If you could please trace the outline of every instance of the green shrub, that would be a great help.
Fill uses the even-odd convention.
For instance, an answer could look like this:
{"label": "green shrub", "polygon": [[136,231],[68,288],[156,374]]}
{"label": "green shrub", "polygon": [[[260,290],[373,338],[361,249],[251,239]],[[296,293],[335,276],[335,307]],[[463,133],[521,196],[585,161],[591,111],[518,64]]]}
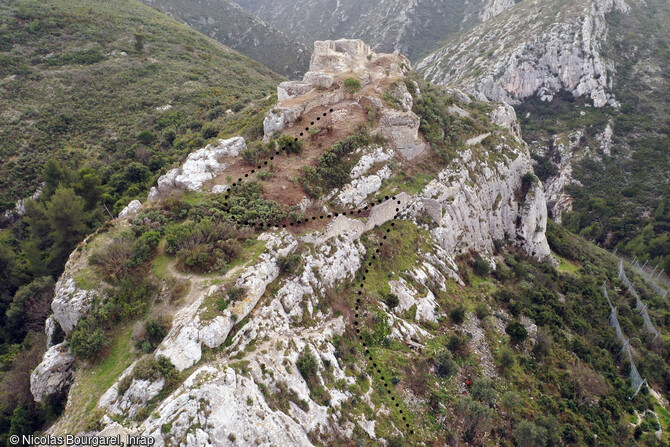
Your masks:
{"label": "green shrub", "polygon": [[385,304],[390,308],[388,309],[393,309],[397,307],[399,304],[399,300],[398,296],[392,293],[390,293],[386,295],[384,300]]}
{"label": "green shrub", "polygon": [[478,302],[475,308],[475,315],[476,313],[478,319],[483,320],[487,317],[491,315],[491,311],[490,307],[486,304],[481,302]]}
{"label": "green shrub", "polygon": [[473,269],[475,273],[479,276],[485,276],[489,274],[491,269],[489,263],[484,259],[480,256],[478,254],[474,261]]}
{"label": "green shrub", "polygon": [[482,377],[474,381],[471,387],[471,395],[476,399],[482,402],[487,404],[492,407],[497,399],[497,393],[493,385],[493,381],[488,377]]}
{"label": "green shrub", "polygon": [[124,395],[131,385],[133,380],[132,374],[128,374],[122,378],[118,383],[117,388],[118,395],[120,396]]}
{"label": "green shrub", "polygon": [[468,336],[461,332],[457,332],[449,336],[446,346],[451,352],[455,354],[463,357],[467,356],[468,352]]}
{"label": "green shrub", "polygon": [[512,350],[508,348],[504,347],[501,351],[500,356],[500,365],[504,372],[511,370],[515,363],[515,356]]}
{"label": "green shrub", "polygon": [[104,332],[99,328],[93,328],[88,324],[79,324],[70,335],[70,346],[73,354],[77,357],[87,360],[95,359],[105,347],[107,342],[107,338]]}
{"label": "green shrub", "polygon": [[523,324],[518,321],[513,321],[508,324],[505,329],[506,333],[510,336],[512,343],[516,344],[521,343],[527,339],[528,335],[527,331]]}
{"label": "green shrub", "polygon": [[150,131],[146,130],[139,133],[136,138],[140,143],[145,145],[149,145],[154,142],[156,137],[154,133]]}
{"label": "green shrub", "polygon": [[522,420],[517,425],[514,431],[514,433],[518,447],[543,447],[547,445],[548,437],[548,432],[546,428],[539,426],[532,422],[527,420]]}
{"label": "green shrub", "polygon": [[350,77],[344,80],[344,87],[347,92],[352,93],[358,92],[361,88],[362,86],[360,80],[357,79],[352,77]]}
{"label": "green shrub", "polygon": [[132,254],[131,256],[133,265],[139,265],[151,257],[161,240],[161,234],[157,231],[149,231],[142,234],[133,244],[131,250]]}
{"label": "green shrub", "polygon": [[219,133],[219,129],[218,128],[215,124],[211,123],[207,123],[202,127],[201,131],[201,135],[202,135],[204,139],[208,139],[216,137]]}
{"label": "green shrub", "polygon": [[244,161],[251,166],[255,166],[257,164],[258,160],[258,153],[250,148],[246,148],[241,152],[241,156]]}
{"label": "green shrub", "polygon": [[164,318],[153,318],[146,322],[145,321],[144,327],[147,340],[151,343],[152,346],[156,346],[162,341],[169,331],[170,325],[168,320]]}
{"label": "green shrub", "polygon": [[127,275],[128,264],[131,259],[133,252],[133,235],[129,233],[123,233],[116,237],[105,247],[91,253],[89,260],[89,264],[93,265],[106,281],[115,281]]}
{"label": "green shrub", "polygon": [[316,358],[309,347],[310,346],[306,346],[304,351],[299,357],[296,363],[297,368],[305,380],[307,380],[311,377],[315,375],[318,369],[318,364]]}
{"label": "green shrub", "polygon": [[450,310],[449,315],[452,321],[456,324],[461,324],[464,322],[465,316],[465,308],[460,305]]}
{"label": "green shrub", "polygon": [[284,256],[279,257],[277,261],[281,275],[282,274],[292,275],[296,273],[301,263],[301,255],[295,253]]}
{"label": "green shrub", "polygon": [[457,372],[459,368],[457,363],[453,360],[453,354],[448,350],[443,350],[436,354],[435,359],[437,374],[441,377],[449,377],[453,375]]}
{"label": "green shrub", "polygon": [[302,151],[302,140],[297,140],[293,137],[286,135],[284,135],[277,139],[277,144],[280,151],[284,151],[289,154],[300,154]]}

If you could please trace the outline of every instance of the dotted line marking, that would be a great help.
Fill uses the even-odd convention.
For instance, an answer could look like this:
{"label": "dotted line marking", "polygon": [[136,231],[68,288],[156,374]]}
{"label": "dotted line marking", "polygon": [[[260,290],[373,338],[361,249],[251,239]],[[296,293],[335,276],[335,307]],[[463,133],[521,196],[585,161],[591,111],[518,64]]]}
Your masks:
{"label": "dotted line marking", "polygon": [[[409,430],[410,435],[414,434],[400,405],[399,400],[391,390],[387,379],[379,368],[361,334],[359,317],[359,313],[362,305],[361,298],[366,279],[365,275],[369,273],[368,267],[372,267],[374,260],[378,259],[382,247],[384,243],[382,240],[379,244],[367,265],[357,294],[355,309],[355,318],[353,322],[370,366],[373,374],[376,372],[386,391],[405,424],[405,428]],[[386,196],[383,198],[377,199],[377,203],[373,200],[370,204],[358,209],[340,213],[332,213],[309,217],[295,222],[267,227],[261,226],[251,226],[257,230],[263,230],[271,228],[277,230],[281,228],[293,227],[313,221],[327,219],[332,219],[342,215],[358,215],[369,209],[391,199],[396,201],[398,206],[395,209],[396,213],[393,218],[395,220],[399,219],[399,214],[401,202],[394,196]],[[225,200],[230,199],[230,192],[241,185],[244,179],[260,171],[263,167],[268,165],[268,160],[264,160],[262,164],[258,164],[256,168],[251,170],[242,177],[239,177],[237,181],[232,183],[231,187],[226,191]],[[280,155],[281,151],[276,151],[274,156],[269,156],[269,161],[274,160],[274,157]],[[323,112],[322,116],[316,117],[316,121],[320,121],[322,117],[327,117],[327,112]],[[239,224],[250,226],[250,222],[236,222]],[[230,202],[224,202],[224,206],[229,207]],[[310,125],[314,126],[316,122],[311,120]],[[310,127],[305,127],[305,132],[309,132]],[[388,228],[385,233],[390,233],[392,228]],[[391,222],[391,227],[395,227],[395,222]],[[383,235],[383,240],[387,240],[387,235]],[[295,137],[293,141],[298,141],[299,137]],[[299,132],[302,138],[304,132]],[[328,112],[333,113],[332,108]]]}

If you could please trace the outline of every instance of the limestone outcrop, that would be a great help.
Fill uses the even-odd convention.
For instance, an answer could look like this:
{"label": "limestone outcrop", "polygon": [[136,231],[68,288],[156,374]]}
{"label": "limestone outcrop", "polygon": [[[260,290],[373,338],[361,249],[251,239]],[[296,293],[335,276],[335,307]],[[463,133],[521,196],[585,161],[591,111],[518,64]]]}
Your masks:
{"label": "limestone outcrop", "polygon": [[[475,250],[490,261],[498,241],[506,241],[543,260],[551,254],[545,237],[546,203],[541,183],[534,178],[527,146],[522,140],[513,107],[495,104],[480,136],[473,132],[449,164],[442,164],[407,189],[399,172],[414,176],[416,166],[434,160],[419,130],[420,118],[411,110],[420,93],[402,78],[406,61],[401,55],[375,55],[360,41],[319,42],[313,66],[302,81],[283,82],[278,89],[279,102],[265,117],[266,136],[285,129],[310,108],[333,104],[332,121],[348,132],[355,128],[347,120],[378,123],[375,133],[386,137],[352,150],[350,178],[344,187],[329,191],[323,197],[300,202],[303,210],[339,211],[339,216],[315,229],[273,228],[249,239],[256,251],[222,274],[197,275],[174,270],[173,263],[162,269],[165,276],[191,281],[183,300],[165,305],[172,319],[167,334],[152,353],[135,352],[135,360],[97,400],[101,432],[151,436],[157,446],[294,445],[338,445],[333,439],[350,439],[361,432],[385,446],[403,427],[384,428],[372,416],[393,410],[371,397],[376,385],[363,364],[351,358],[346,338],[352,335],[351,318],[367,318],[374,311],[375,333],[368,336],[404,344],[408,353],[428,347],[433,331],[445,315],[443,290],[464,286],[455,258],[462,253]],[[182,165],[160,178],[148,201],[159,201],[181,191],[195,191],[222,174],[246,146],[243,138],[232,138],[196,151]],[[366,293],[367,311],[352,310],[349,288],[368,273],[368,260],[379,256],[392,228],[404,225],[421,242],[411,247],[412,263],[382,274]],[[78,288],[75,271],[84,261],[78,249],[57,286],[53,318],[69,333],[90,307],[96,291]],[[73,362],[65,344],[51,347],[36,377],[36,397],[70,386]],[[165,357],[187,379],[180,385],[153,373],[141,375],[137,365]],[[448,113],[476,118],[468,96],[460,92]],[[113,224],[124,229],[138,225],[130,219],[143,205],[132,201]],[[340,83],[352,74],[370,82],[357,93],[346,92]],[[481,330],[472,324],[478,346],[486,342]],[[364,402],[365,412],[351,417],[351,407]],[[398,296],[397,306],[387,304],[385,293]],[[309,372],[303,372],[303,358],[312,355]],[[494,368],[490,353],[482,349],[482,357]],[[318,157],[311,146],[302,155]],[[227,191],[226,185],[219,185],[212,193]],[[55,351],[65,355],[56,363]],[[298,267],[285,268],[288,260]],[[235,298],[227,294],[235,287]]]}
{"label": "limestone outcrop", "polygon": [[577,97],[589,97],[595,107],[609,105],[617,108],[618,104],[611,91],[611,81],[612,65],[601,53],[602,42],[607,39],[608,30],[605,15],[613,11],[625,13],[630,10],[624,0],[592,0],[585,3],[574,0],[561,5],[557,16],[545,14],[545,8],[552,8],[544,2],[526,2],[515,6],[509,14],[496,17],[468,32],[451,40],[448,44],[419,63],[417,68],[428,79],[441,85],[461,88],[483,98],[516,104],[525,98],[535,95],[550,102],[556,93],[564,89]]}
{"label": "limestone outcrop", "polygon": [[31,374],[30,379],[30,390],[36,402],[41,402],[48,396],[66,391],[72,383],[74,378],[74,372],[71,370],[75,360],[71,353],[68,345],[64,342],[47,349],[42,361]]}
{"label": "limestone outcrop", "polygon": [[159,178],[156,186],[152,187],[148,196],[148,201],[154,201],[180,192],[200,190],[205,182],[224,171],[229,165],[224,158],[237,157],[246,147],[245,140],[241,137],[235,137],[225,140],[220,140],[215,144],[211,144],[190,154],[182,166],[171,170]]}
{"label": "limestone outcrop", "polygon": [[539,181],[534,181],[525,192],[522,178],[533,170],[527,148],[523,145],[518,149],[507,148],[505,157],[491,166],[474,160],[470,151],[459,152],[460,158],[455,160],[420,192],[419,198],[412,207],[414,213],[426,211],[439,225],[431,231],[436,241],[449,253],[456,254],[470,250],[492,254],[495,241],[505,241],[520,246],[530,254],[541,259],[550,257],[550,251],[545,235],[547,213],[545,196]]}
{"label": "limestone outcrop", "polygon": [[428,145],[419,134],[420,119],[417,115],[410,111],[400,111],[386,108],[382,110],[382,115],[378,127],[374,132],[379,133],[388,139],[393,147],[395,147],[402,156],[410,160],[419,155],[428,148]]}
{"label": "limestone outcrop", "polygon": [[[102,293],[94,289],[88,290],[78,287],[73,274],[80,268],[82,263],[86,261],[86,256],[82,257],[84,248],[83,247],[76,250],[70,255],[63,272],[55,285],[54,296],[51,305],[53,312],[53,317],[58,323],[66,334],[72,331],[81,317],[87,313],[96,296]],[[84,243],[85,246],[90,237]]]}
{"label": "limestone outcrop", "polygon": [[120,212],[118,218],[123,219],[134,217],[142,208],[142,203],[138,200],[133,200]]}

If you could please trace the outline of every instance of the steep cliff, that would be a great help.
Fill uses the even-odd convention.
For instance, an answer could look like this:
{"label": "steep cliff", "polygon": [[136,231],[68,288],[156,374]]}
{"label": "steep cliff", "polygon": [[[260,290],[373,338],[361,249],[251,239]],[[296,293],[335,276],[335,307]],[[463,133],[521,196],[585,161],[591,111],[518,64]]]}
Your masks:
{"label": "steep cliff", "polygon": [[603,43],[607,40],[608,29],[605,17],[607,13],[627,13],[630,7],[622,0],[597,0],[588,2],[540,0],[520,3],[508,11],[464,34],[450,38],[445,46],[421,61],[416,69],[428,79],[442,85],[461,88],[489,99],[505,101],[514,105],[534,94],[549,102],[558,91],[565,90],[577,97],[589,97],[595,107],[618,104],[612,93],[611,75],[613,70],[612,62],[602,54]]}

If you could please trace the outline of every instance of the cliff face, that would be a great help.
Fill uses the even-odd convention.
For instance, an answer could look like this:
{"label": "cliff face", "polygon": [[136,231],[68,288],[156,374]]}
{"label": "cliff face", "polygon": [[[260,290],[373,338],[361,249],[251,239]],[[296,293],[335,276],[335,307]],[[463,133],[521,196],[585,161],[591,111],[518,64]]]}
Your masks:
{"label": "cliff face", "polygon": [[577,97],[588,97],[595,107],[619,105],[612,93],[612,63],[602,53],[603,42],[607,39],[608,31],[605,15],[609,13],[627,13],[630,7],[622,0],[596,0],[588,2],[541,0],[520,3],[505,13],[460,36],[450,39],[446,45],[420,62],[417,68],[427,79],[442,85],[461,88],[485,98],[517,104],[523,99],[536,95],[549,102],[558,91],[565,90]]}
{"label": "cliff face", "polygon": [[[407,77],[410,62],[399,54],[375,54],[360,40],[316,42],[311,67],[302,80],[282,83],[278,88],[279,103],[265,117],[266,138],[276,134],[298,138],[318,121],[331,130],[322,135],[348,136],[361,124],[368,124],[378,143],[354,148],[355,161],[346,184],[309,200],[291,180],[279,193],[283,201],[292,188],[301,194],[297,200],[320,213],[311,220],[326,222],[320,228],[295,231],[280,227],[261,232],[255,243],[263,246],[259,253],[221,275],[187,275],[168,266],[167,278],[189,280],[190,287],[172,316],[170,329],[152,354],[140,354],[96,401],[95,428],[102,434],[122,432],[152,436],[158,445],[313,445],[349,438],[362,430],[373,440],[384,441],[406,430],[400,416],[381,428],[370,414],[395,414],[396,409],[370,398],[374,378],[364,375],[365,365],[351,358],[345,340],[353,338],[352,317],[358,326],[359,306],[353,311],[344,295],[373,269],[372,260],[383,256],[390,270],[380,275],[378,287],[392,291],[399,299],[398,307],[377,303],[375,322],[384,321],[383,337],[407,349],[421,348],[434,337],[424,324],[435,324],[446,312],[440,297],[448,287],[463,285],[455,257],[473,251],[492,261],[497,244],[516,246],[538,259],[551,256],[545,236],[546,203],[541,185],[533,175],[527,147],[520,138],[514,110],[508,105],[475,104],[461,92],[449,112],[463,118],[489,107],[485,133],[471,135],[451,160],[433,171],[432,178],[419,188],[407,188],[403,172],[437,162],[421,131],[415,105],[422,94]],[[160,178],[147,203],[123,211],[116,227],[143,225],[129,220],[139,212],[149,212],[167,198],[187,194],[217,194],[235,187],[241,152],[247,145],[241,137],[222,141],[192,153],[184,164]],[[78,259],[86,259],[85,247],[74,255],[61,279],[54,305],[55,317],[67,333],[89,309],[89,301],[77,297],[90,295],[74,282]],[[46,384],[68,373],[47,357],[34,376],[36,397],[45,393]],[[185,378],[181,384],[169,384],[170,376],[147,372],[147,362],[168,362]],[[79,393],[72,394],[64,418],[50,430],[57,434],[69,426]],[[306,164],[324,151],[318,143],[309,144],[296,164]],[[295,174],[276,157],[273,184]],[[233,287],[242,293],[241,298],[220,307],[214,297],[223,296]],[[287,274],[281,264],[293,255],[301,270]],[[354,77],[362,83],[359,92],[345,89],[345,80]],[[356,209],[328,221],[334,210],[353,205]],[[304,357],[312,355],[313,366],[306,372]],[[104,247],[104,234],[91,242]],[[502,314],[497,318],[502,328],[509,317]],[[477,348],[490,361],[489,348]],[[415,238],[415,245],[405,247],[408,238]],[[478,331],[478,323],[472,318],[469,324]],[[383,241],[391,250],[382,254]],[[67,352],[67,342],[57,349]],[[82,386],[76,379],[72,389]]]}

